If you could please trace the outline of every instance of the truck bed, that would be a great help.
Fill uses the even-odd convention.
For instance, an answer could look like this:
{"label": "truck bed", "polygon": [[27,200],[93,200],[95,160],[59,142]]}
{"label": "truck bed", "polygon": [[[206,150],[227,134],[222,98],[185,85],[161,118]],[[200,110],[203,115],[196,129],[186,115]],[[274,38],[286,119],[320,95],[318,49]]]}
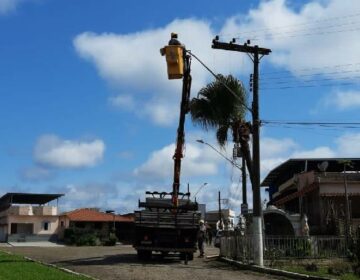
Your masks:
{"label": "truck bed", "polygon": [[199,213],[191,211],[187,212],[172,213],[169,211],[157,211],[144,210],[140,211],[135,211],[135,226],[147,227],[168,228],[186,228],[190,229],[198,227]]}

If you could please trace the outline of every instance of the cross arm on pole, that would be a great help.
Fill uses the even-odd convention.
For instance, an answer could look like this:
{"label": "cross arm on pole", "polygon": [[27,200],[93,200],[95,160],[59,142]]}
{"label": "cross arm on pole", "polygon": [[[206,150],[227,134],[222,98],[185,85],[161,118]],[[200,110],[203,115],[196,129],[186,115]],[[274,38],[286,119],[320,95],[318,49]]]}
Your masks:
{"label": "cross arm on pole", "polygon": [[215,39],[212,42],[212,48],[215,49],[220,49],[232,51],[242,52],[246,53],[250,53],[254,54],[256,52],[261,55],[268,55],[271,51],[271,49],[263,48],[261,48],[257,46],[250,46],[246,44],[242,45],[232,43],[228,43],[220,42]]}

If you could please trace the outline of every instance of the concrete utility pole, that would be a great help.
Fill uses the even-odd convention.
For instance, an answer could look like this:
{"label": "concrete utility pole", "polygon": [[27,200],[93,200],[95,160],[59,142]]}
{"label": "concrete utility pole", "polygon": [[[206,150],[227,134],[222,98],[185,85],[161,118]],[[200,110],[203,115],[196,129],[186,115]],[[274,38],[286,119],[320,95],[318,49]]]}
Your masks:
{"label": "concrete utility pole", "polygon": [[244,155],[242,158],[242,165],[241,169],[242,173],[242,199],[241,210],[241,214],[245,215],[246,214],[248,213],[247,195],[247,182],[246,169],[246,165]]}
{"label": "concrete utility pole", "polygon": [[219,222],[219,227],[222,223],[222,217],[221,202],[221,194],[219,190],[218,195],[218,204],[219,210],[218,208]]}
{"label": "concrete utility pole", "polygon": [[219,42],[219,38],[217,35],[213,42],[212,48],[247,53],[251,58],[254,64],[253,81],[253,92],[252,115],[253,150],[253,163],[252,167],[253,179],[253,221],[254,255],[254,263],[263,267],[263,248],[262,215],[260,187],[260,147],[259,143],[260,129],[259,106],[259,82],[259,61],[264,55],[268,55],[271,51],[270,49],[260,48],[256,45],[254,46],[250,46],[250,41],[242,45],[235,44],[235,38],[229,43]]}
{"label": "concrete utility pole", "polygon": [[345,234],[347,245],[348,247],[349,243],[351,230],[350,229],[350,212],[349,201],[348,192],[347,177],[347,173],[346,175],[347,170],[346,167],[352,167],[352,164],[350,160],[340,160],[339,163],[343,165],[343,171],[344,185],[345,205]]}

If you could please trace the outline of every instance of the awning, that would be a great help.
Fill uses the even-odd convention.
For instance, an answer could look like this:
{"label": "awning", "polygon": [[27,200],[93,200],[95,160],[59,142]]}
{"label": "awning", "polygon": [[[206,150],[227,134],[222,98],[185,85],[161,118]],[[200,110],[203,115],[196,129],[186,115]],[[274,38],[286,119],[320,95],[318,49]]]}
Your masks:
{"label": "awning", "polygon": [[342,172],[344,168],[343,164],[341,162],[342,160],[351,161],[352,167],[347,167],[347,171],[360,171],[360,158],[299,158],[297,159],[291,159],[281,164],[272,170],[268,174],[261,184],[262,187],[278,186],[285,182],[294,176],[294,174],[298,174],[304,172],[313,170],[318,171],[320,166],[323,162],[327,162],[326,172]]}
{"label": "awning", "polygon": [[0,200],[0,211],[3,211],[10,207],[13,204],[45,204],[64,195],[65,194],[48,194],[28,193],[7,193],[1,197]]}

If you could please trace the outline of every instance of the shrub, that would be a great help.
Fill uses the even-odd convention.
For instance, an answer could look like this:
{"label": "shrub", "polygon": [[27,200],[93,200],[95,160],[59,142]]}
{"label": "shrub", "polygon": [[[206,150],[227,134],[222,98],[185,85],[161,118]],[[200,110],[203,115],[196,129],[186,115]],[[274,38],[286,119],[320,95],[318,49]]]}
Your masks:
{"label": "shrub", "polygon": [[306,264],[305,267],[306,271],[309,271],[314,272],[319,270],[318,266],[314,263],[308,263],[310,264]]}
{"label": "shrub", "polygon": [[269,264],[271,267],[276,265],[278,259],[284,254],[283,251],[277,248],[267,248],[265,251],[265,256],[269,259],[270,263]]}
{"label": "shrub", "polygon": [[118,242],[116,235],[114,233],[110,233],[110,234],[109,238],[103,241],[103,245],[106,246],[112,246],[116,245],[117,240]]}
{"label": "shrub", "polygon": [[98,239],[94,233],[87,233],[82,235],[76,240],[76,245],[79,246],[96,246],[97,244],[96,240]]}
{"label": "shrub", "polygon": [[84,246],[93,246],[98,245],[98,238],[96,232],[92,230],[79,228],[71,227],[66,229],[65,228],[64,237],[65,243],[69,245]]}
{"label": "shrub", "polygon": [[328,273],[333,275],[340,276],[340,275],[352,272],[352,268],[350,264],[345,262],[337,262],[332,265],[332,266],[328,268]]}
{"label": "shrub", "polygon": [[353,268],[354,274],[359,277],[360,277],[360,266],[358,265],[354,267]]}
{"label": "shrub", "polygon": [[289,255],[299,257],[303,257],[310,256],[311,254],[311,247],[310,240],[308,239],[299,239],[294,241],[294,249],[289,252],[288,251]]}

